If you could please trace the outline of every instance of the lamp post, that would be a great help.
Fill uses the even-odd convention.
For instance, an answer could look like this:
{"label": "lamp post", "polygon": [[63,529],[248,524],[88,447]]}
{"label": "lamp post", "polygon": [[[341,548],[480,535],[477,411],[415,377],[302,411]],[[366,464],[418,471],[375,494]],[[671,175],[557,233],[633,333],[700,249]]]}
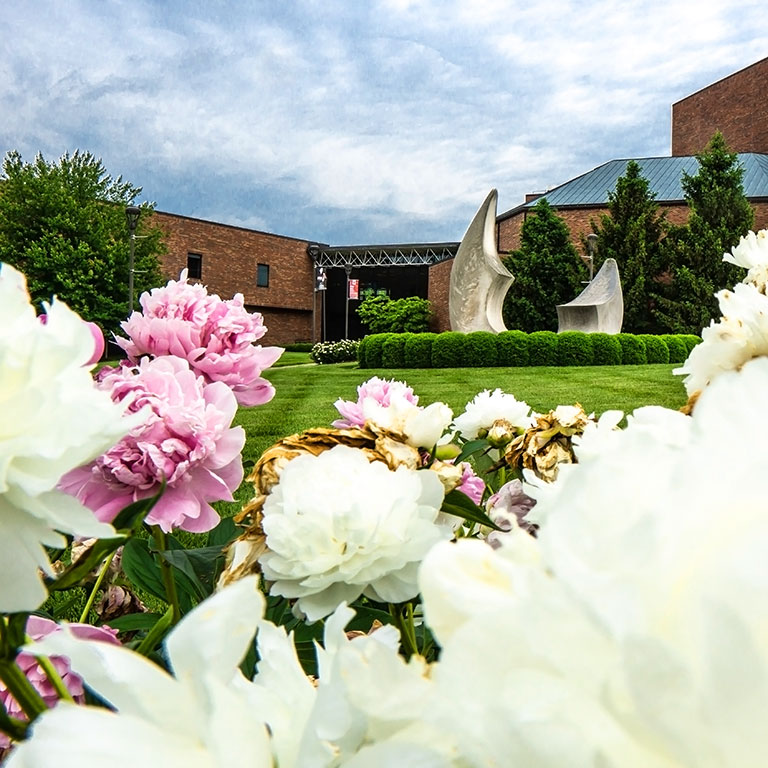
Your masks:
{"label": "lamp post", "polygon": [[129,296],[128,300],[129,308],[129,315],[133,312],[134,306],[134,265],[135,231],[137,226],[141,211],[139,207],[131,205],[127,207],[125,211],[130,235],[129,275],[128,278]]}
{"label": "lamp post", "polygon": [[588,254],[587,259],[589,270],[589,281],[593,281],[594,265],[594,257],[597,251],[597,247],[598,235],[594,233],[591,233],[586,236]]}
{"label": "lamp post", "polygon": [[349,338],[349,303],[350,283],[350,279],[352,268],[351,264],[348,264],[344,267],[346,275],[346,292],[345,315],[345,339]]}

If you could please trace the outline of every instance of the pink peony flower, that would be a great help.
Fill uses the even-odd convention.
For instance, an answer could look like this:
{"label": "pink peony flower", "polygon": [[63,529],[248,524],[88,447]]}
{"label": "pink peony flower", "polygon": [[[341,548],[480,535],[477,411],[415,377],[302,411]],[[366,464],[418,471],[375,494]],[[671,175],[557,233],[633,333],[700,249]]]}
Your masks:
{"label": "pink peony flower", "polygon": [[260,313],[250,313],[245,310],[243,296],[239,293],[231,300],[224,301],[201,285],[187,283],[187,271],[183,270],[178,281],[171,281],[164,287],[143,293],[140,299],[143,313],[135,312],[121,326],[130,338],[115,338],[133,364],[146,355],[154,357],[175,356],[185,359],[194,370],[205,377],[207,382],[223,382],[232,389],[240,405],[253,406],[268,402],[274,395],[274,387],[260,374],[279,358],[284,349],[277,347],[263,347],[253,344],[267,332]]}
{"label": "pink peony flower", "polygon": [[457,490],[465,494],[477,505],[481,503],[483,494],[485,490],[485,483],[474,471],[468,462],[462,462],[462,466],[463,472],[459,486],[457,486]]}
{"label": "pink peony flower", "polygon": [[124,366],[102,370],[98,387],[108,391],[115,402],[127,404],[129,413],[146,408],[146,419],[111,449],[93,462],[70,472],[62,478],[58,488],[77,498],[103,522],[111,522],[120,510],[132,502],[157,494],[164,479],[167,484],[164,494],[146,518],[146,523],[159,525],[166,532],[176,528],[194,532],[208,531],[218,523],[219,517],[209,502],[231,499],[243,476],[241,454],[246,437],[241,427],[230,428],[237,406],[235,396],[223,382],[207,383],[191,369],[186,360],[171,356],[153,359],[143,358],[138,367]]}
{"label": "pink peony flower", "polygon": [[343,418],[332,422],[332,426],[339,428],[362,427],[365,423],[365,417],[363,413],[363,407],[366,400],[371,400],[383,406],[389,407],[392,396],[396,393],[402,395],[406,400],[414,404],[418,404],[418,396],[414,394],[412,388],[403,382],[373,377],[358,387],[358,402],[337,400],[334,405]]}
{"label": "pink peony flower", "polygon": [[[99,362],[104,353],[105,347],[105,338],[100,326],[93,322],[82,321],[87,327],[93,339],[93,351],[89,359],[84,365],[88,367],[92,366]],[[37,316],[38,320],[41,324],[46,325],[48,321],[48,314],[45,312]]]}
{"label": "pink peony flower", "polygon": [[[52,708],[58,702],[58,695],[34,656],[23,651],[16,658],[16,663],[40,695],[47,707]],[[85,697],[82,679],[71,671],[68,658],[60,656],[53,656],[49,659],[60,676],[65,686],[77,703],[82,703]],[[117,631],[106,627],[95,627],[90,625],[74,623],[67,625],[74,636],[86,639],[101,641],[117,645],[121,643],[116,639]],[[29,616],[26,627],[26,633],[33,640],[38,640],[48,635],[61,631],[61,627],[51,620],[37,616]],[[0,680],[0,700],[10,717],[26,721],[25,713]],[[0,749],[7,748],[10,744],[8,737],[0,732]]]}

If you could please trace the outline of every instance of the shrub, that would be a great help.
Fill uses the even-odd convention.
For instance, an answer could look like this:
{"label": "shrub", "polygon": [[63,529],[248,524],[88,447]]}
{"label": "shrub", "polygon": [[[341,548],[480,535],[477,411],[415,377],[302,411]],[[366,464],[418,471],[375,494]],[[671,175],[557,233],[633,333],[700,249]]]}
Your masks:
{"label": "shrub", "polygon": [[344,339],[346,340],[321,342],[313,346],[310,352],[310,358],[319,364],[327,364],[352,361],[357,359],[358,342],[353,340]]}
{"label": "shrub", "polygon": [[661,337],[668,347],[669,355],[669,362],[674,363],[680,363],[684,362],[688,355],[687,347],[680,337],[679,335],[667,334],[661,336]]}
{"label": "shrub", "polygon": [[592,347],[587,333],[578,331],[565,331],[556,335],[556,364],[560,366],[583,366],[592,364]]}
{"label": "shrub", "polygon": [[593,365],[620,365],[622,361],[622,347],[616,336],[604,333],[592,333],[588,335],[592,347]]}
{"label": "shrub", "polygon": [[295,342],[297,343],[289,344],[285,345],[285,351],[290,352],[311,352],[314,345],[310,342]]}
{"label": "shrub", "polygon": [[702,341],[701,337],[696,335],[690,334],[679,334],[678,337],[685,345],[687,349],[688,356],[693,349],[697,345]]}
{"label": "shrub", "polygon": [[649,334],[642,334],[638,336],[645,344],[647,361],[649,364],[664,363],[669,363],[669,349],[661,336]]}
{"label": "shrub", "polygon": [[632,365],[647,364],[645,345],[642,340],[637,335],[626,333],[620,333],[615,336],[621,347],[621,361],[623,365]]}
{"label": "shrub", "polygon": [[357,352],[357,360],[360,368],[367,368],[366,359],[366,355],[365,351],[369,336],[368,338],[367,336],[359,341]]}
{"label": "shrub", "polygon": [[497,344],[498,364],[501,366],[508,366],[523,367],[527,366],[529,361],[528,344],[528,335],[522,331],[516,330],[511,330],[499,333],[496,340]]}
{"label": "shrub", "polygon": [[433,368],[453,368],[462,366],[463,360],[464,343],[466,338],[464,334],[457,332],[445,332],[436,335],[432,345],[432,353],[431,360]]}
{"label": "shrub", "polygon": [[380,368],[382,365],[382,348],[384,341],[391,335],[386,333],[380,333],[371,335],[367,337],[365,350],[366,368]]}
{"label": "shrub", "polygon": [[426,299],[415,297],[404,298],[393,300],[385,296],[373,296],[363,301],[356,310],[361,320],[373,334],[387,332],[397,333],[410,332],[427,332],[432,315],[431,303]]}
{"label": "shrub", "polygon": [[554,331],[536,331],[528,334],[529,365],[534,366],[549,366],[556,365],[556,357],[557,335]]}
{"label": "shrub", "polygon": [[382,367],[387,368],[404,368],[404,350],[407,339],[414,334],[400,333],[398,334],[391,334],[384,342],[382,346]]}
{"label": "shrub", "polygon": [[432,368],[431,356],[432,352],[432,346],[437,334],[433,333],[410,334],[406,340],[404,351],[404,367],[409,368]]}
{"label": "shrub", "polygon": [[496,338],[496,334],[486,331],[475,331],[466,335],[464,344],[463,367],[495,367],[498,363],[498,356]]}

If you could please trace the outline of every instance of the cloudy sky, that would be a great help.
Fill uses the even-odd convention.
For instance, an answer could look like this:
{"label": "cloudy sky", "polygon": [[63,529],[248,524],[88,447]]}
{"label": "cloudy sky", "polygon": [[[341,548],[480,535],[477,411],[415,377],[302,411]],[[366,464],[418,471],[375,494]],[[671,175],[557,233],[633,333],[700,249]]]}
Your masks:
{"label": "cloudy sky", "polygon": [[48,160],[78,148],[100,156],[109,171],[143,187],[143,199],[154,201],[160,210],[335,244],[390,243],[458,240],[490,188],[499,189],[499,213],[521,203],[526,192],[546,190],[614,158],[669,155],[671,103],[768,55],[768,3],[764,0],[413,0],[4,0],[0,12],[0,150],[18,149],[27,161],[40,151]]}

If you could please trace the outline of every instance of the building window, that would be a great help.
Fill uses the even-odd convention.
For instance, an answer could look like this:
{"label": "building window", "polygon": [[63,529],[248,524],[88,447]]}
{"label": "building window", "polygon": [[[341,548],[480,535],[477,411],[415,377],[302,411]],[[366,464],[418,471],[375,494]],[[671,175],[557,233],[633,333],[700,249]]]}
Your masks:
{"label": "building window", "polygon": [[257,264],[257,287],[269,287],[269,264]]}
{"label": "building window", "polygon": [[188,277],[191,279],[202,279],[202,255],[198,253],[193,253],[189,252],[187,258],[187,263]]}

